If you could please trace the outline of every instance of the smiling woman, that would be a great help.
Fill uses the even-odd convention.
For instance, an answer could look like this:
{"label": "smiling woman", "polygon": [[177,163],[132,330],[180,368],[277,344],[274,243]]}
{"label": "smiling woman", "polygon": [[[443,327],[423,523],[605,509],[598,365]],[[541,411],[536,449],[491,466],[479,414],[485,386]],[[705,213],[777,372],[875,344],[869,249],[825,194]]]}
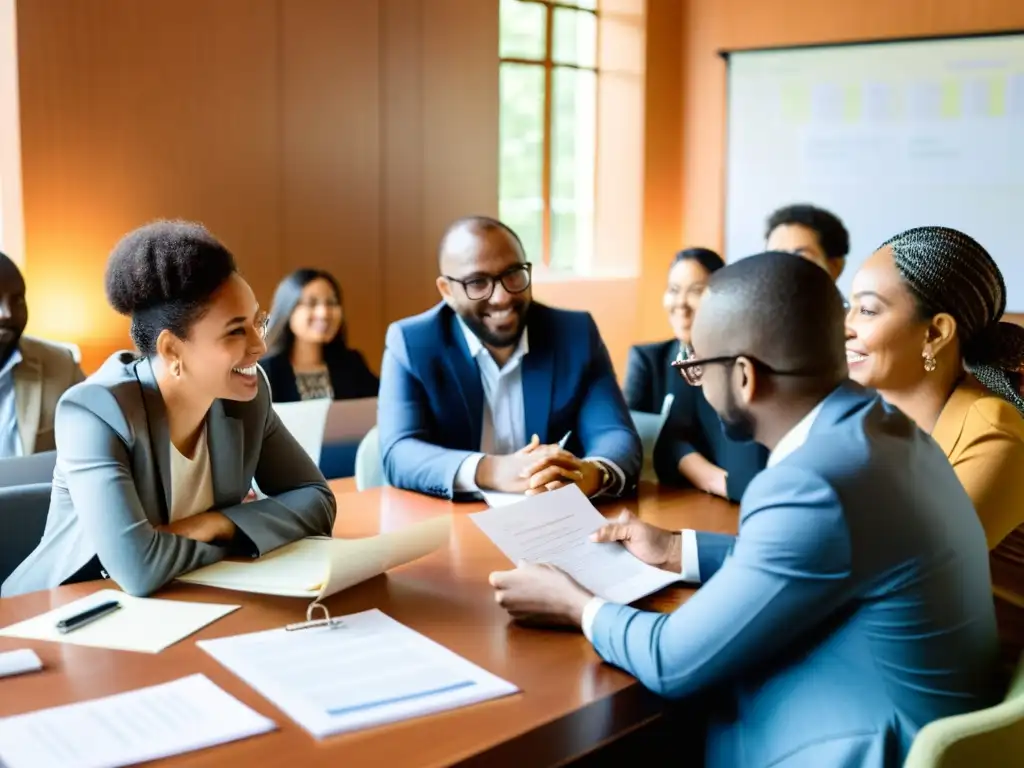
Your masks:
{"label": "smiling woman", "polygon": [[[265,351],[266,315],[261,311],[247,282],[237,272],[232,254],[200,225],[182,222],[155,222],[125,236],[111,254],[106,274],[107,298],[114,309],[131,317],[131,334],[140,354],[117,353],[86,381],[69,390],[58,405],[55,422],[58,455],[46,532],[39,546],[4,583],[0,594],[7,596],[89,579],[112,578],[130,594],[149,594],[179,575],[236,553],[256,557],[301,537],[331,534],[336,502],[322,475],[271,409],[269,387],[256,362]],[[255,479],[266,498],[242,504]]]}

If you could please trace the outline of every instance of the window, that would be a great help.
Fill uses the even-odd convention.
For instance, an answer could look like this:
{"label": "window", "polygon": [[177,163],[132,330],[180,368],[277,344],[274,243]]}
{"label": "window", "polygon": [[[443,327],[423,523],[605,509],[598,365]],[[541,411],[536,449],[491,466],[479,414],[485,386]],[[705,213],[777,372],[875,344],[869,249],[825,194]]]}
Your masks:
{"label": "window", "polygon": [[529,258],[556,273],[575,273],[591,261],[594,243],[595,174],[597,105],[597,0],[500,0],[500,124],[499,209],[501,218],[520,235]]}

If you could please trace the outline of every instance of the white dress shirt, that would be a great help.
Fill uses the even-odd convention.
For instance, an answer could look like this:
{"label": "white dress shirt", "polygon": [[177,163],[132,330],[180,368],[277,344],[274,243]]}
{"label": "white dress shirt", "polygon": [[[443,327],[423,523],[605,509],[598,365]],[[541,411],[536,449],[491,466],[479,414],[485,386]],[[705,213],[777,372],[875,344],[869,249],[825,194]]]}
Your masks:
{"label": "white dress shirt", "polygon": [[[522,361],[529,350],[528,329],[524,329],[514,352],[501,368],[480,340],[461,319],[457,318],[471,356],[475,361],[480,374],[484,400],[479,451],[466,458],[458,468],[454,482],[454,490],[458,492],[480,491],[476,481],[476,472],[479,463],[485,455],[509,455],[525,447],[532,436],[526,436],[524,396],[522,382]],[[613,486],[622,487],[625,483],[624,473],[616,464],[602,457],[586,457],[593,462],[599,460],[606,465],[617,479]]]}
{"label": "white dress shirt", "polygon": [[14,381],[14,369],[21,362],[22,358],[20,351],[16,348],[0,370],[0,459],[10,458],[21,456],[23,451],[20,435],[17,414],[16,395]]}
{"label": "white dress shirt", "polygon": [[[775,448],[769,455],[766,466],[774,466],[794,452],[805,443],[811,429],[823,406],[822,400],[780,439]],[[681,533],[681,580],[685,582],[701,583],[696,532],[692,529],[683,529]],[[583,611],[581,624],[584,635],[592,642],[592,626],[598,612],[606,601],[595,596],[588,602]]]}

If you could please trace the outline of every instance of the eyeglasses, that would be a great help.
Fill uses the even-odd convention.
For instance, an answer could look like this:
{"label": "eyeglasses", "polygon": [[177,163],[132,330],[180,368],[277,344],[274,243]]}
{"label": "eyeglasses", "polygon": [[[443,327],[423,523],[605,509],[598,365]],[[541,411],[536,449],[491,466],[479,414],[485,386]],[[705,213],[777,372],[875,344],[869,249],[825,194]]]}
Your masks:
{"label": "eyeglasses", "polygon": [[526,290],[531,285],[531,273],[532,265],[528,262],[523,264],[517,265],[496,276],[479,276],[464,280],[444,275],[445,279],[462,285],[468,299],[476,301],[488,300],[493,294],[495,284],[499,282],[508,293],[517,294]]}
{"label": "eyeglasses", "polygon": [[322,306],[327,309],[334,309],[339,308],[343,305],[336,299],[318,300],[302,300],[298,302],[297,306],[313,311]]}
{"label": "eyeglasses", "polygon": [[270,319],[269,314],[265,312],[263,312],[254,319],[254,327],[259,337],[265,341],[268,335]]}
{"label": "eyeglasses", "polygon": [[808,376],[826,373],[822,367],[808,367],[782,371],[772,367],[750,355],[736,355],[719,357],[683,359],[679,358],[671,363],[672,367],[676,368],[684,380],[691,386],[701,386],[705,367],[714,364],[722,364],[733,365],[738,359],[743,358],[749,361],[753,366],[773,375],[798,376]]}

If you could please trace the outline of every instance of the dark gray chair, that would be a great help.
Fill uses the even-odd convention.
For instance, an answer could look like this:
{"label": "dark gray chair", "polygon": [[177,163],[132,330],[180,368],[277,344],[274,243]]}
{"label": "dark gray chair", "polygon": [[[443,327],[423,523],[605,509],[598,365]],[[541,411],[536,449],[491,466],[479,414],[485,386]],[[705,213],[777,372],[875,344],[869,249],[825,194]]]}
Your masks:
{"label": "dark gray chair", "polygon": [[0,460],[0,488],[13,486],[52,482],[56,458],[56,450]]}
{"label": "dark gray chair", "polygon": [[0,582],[4,581],[25,559],[40,542],[45,528],[50,501],[51,484],[47,482],[28,485],[14,486],[0,489]]}

